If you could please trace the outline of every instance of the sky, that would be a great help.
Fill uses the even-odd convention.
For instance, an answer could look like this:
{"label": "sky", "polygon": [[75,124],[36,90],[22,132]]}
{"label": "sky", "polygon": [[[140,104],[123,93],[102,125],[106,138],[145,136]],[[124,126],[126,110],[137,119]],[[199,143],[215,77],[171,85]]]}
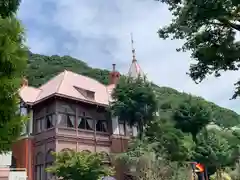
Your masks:
{"label": "sky", "polygon": [[211,101],[219,105],[233,110],[240,113],[240,104],[239,100],[229,100],[234,92],[234,84],[238,79],[240,72],[229,72],[225,73],[219,78],[209,77],[200,84],[195,84],[186,74],[188,71],[190,63],[190,53],[176,52],[176,48],[179,48],[183,42],[175,40],[163,40],[159,38],[157,33],[158,29],[169,23],[172,17],[166,6],[153,0],[22,0],[18,15],[26,30],[26,36],[27,44],[32,52],[47,55],[69,55],[84,61],[93,67],[111,69],[112,64],[116,63],[116,69],[122,73],[127,73],[131,63],[132,58],[131,51],[131,33],[133,34],[134,44],[136,51],[136,57],[141,67],[149,79],[160,86],[164,86],[171,87],[180,91],[203,97],[207,100]]}

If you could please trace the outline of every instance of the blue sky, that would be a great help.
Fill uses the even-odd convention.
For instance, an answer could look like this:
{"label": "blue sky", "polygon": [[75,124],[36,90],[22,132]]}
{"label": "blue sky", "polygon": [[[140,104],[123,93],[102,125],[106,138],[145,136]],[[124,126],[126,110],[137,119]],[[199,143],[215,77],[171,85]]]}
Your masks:
{"label": "blue sky", "polygon": [[171,21],[171,16],[166,7],[162,4],[153,0],[22,0],[18,15],[26,29],[27,43],[32,52],[49,55],[57,54],[60,55],[69,55],[87,62],[90,66],[102,68],[111,69],[111,64],[116,62],[118,70],[122,73],[126,73],[131,63],[131,53],[130,34],[132,31],[134,37],[136,52],[136,56],[140,65],[150,80],[161,86],[167,86],[186,92],[201,96],[220,105],[234,110],[240,112],[239,100],[229,100],[234,90],[233,84],[239,78],[240,72],[228,72],[218,79],[210,77],[201,84],[197,85],[186,75],[190,62],[190,57],[189,53],[178,53],[175,49],[182,45],[181,41],[162,40],[158,38],[157,32],[158,28],[165,25]]}

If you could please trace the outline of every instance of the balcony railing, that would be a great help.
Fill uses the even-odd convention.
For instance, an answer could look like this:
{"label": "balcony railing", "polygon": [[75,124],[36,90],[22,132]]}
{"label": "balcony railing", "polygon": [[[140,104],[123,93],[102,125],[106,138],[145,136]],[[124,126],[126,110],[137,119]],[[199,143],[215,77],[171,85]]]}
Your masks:
{"label": "balcony railing", "polygon": [[27,173],[25,168],[6,168],[8,167],[2,168],[0,166],[0,180],[27,180]]}

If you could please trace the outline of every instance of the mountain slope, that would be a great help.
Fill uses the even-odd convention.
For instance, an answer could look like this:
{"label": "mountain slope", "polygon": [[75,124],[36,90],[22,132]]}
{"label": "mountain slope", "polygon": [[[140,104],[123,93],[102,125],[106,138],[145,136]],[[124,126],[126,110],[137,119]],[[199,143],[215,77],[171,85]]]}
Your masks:
{"label": "mountain slope", "polygon": [[[59,73],[66,69],[71,71],[77,73],[96,79],[104,84],[108,84],[109,71],[107,70],[98,69],[89,67],[86,63],[77,59],[73,58],[69,56],[65,56],[61,57],[56,55],[52,56],[47,56],[36,54],[30,53],[29,57],[28,66],[26,73],[30,85],[37,87],[44,83]],[[167,87],[161,87],[154,85],[155,90],[159,103],[161,115],[166,116],[171,116],[174,110],[180,102],[189,97],[189,94],[181,93],[174,89]],[[213,114],[213,122],[217,124],[222,127],[228,128],[229,127],[238,126],[240,123],[240,116],[235,112],[225,108],[220,107],[213,103],[205,101],[210,109],[212,110]],[[197,101],[204,100],[200,97],[190,96]]]}

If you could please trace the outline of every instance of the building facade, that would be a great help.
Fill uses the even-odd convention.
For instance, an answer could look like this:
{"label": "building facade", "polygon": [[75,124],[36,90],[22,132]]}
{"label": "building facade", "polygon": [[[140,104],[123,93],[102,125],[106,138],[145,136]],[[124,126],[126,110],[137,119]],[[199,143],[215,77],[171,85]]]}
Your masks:
{"label": "building facade", "polygon": [[[110,161],[109,153],[114,153],[123,152],[127,147],[127,143],[130,137],[137,135],[138,130],[137,126],[131,127],[124,122],[120,122],[117,117],[112,117],[107,110],[110,102],[112,101],[111,94],[120,77],[120,73],[116,71],[114,64],[113,69],[109,75],[109,85],[105,85],[93,79],[65,70],[37,89],[28,85],[28,80],[24,79],[19,94],[21,99],[20,106],[20,111],[23,115],[27,115],[29,119],[25,125],[23,132],[19,140],[13,144],[11,156],[11,168],[26,169],[28,180],[46,180],[51,179],[51,175],[44,170],[53,163],[54,159],[51,154],[52,151],[58,152],[66,150],[83,151],[98,152],[104,154],[108,161]],[[128,75],[134,77],[143,74],[134,57]]]}

